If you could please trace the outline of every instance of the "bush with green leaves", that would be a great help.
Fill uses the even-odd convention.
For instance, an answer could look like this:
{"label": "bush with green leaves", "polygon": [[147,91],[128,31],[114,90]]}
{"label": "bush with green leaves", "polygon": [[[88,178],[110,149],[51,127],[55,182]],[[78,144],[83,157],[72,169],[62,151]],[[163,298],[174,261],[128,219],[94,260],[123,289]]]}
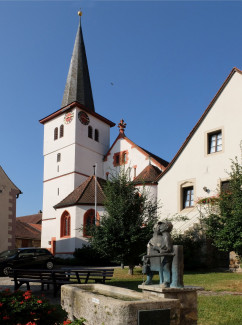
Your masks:
{"label": "bush with green leaves", "polygon": [[242,183],[242,166],[236,158],[231,165],[231,171],[228,172],[229,178],[229,186],[228,190],[220,190],[215,204],[200,204],[201,208],[200,208],[202,220],[205,225],[205,230],[207,235],[218,249],[225,252],[234,251],[241,257],[242,255]]}
{"label": "bush with green leaves", "polygon": [[43,296],[34,296],[30,290],[25,292],[19,290],[12,293],[9,289],[3,290],[5,291],[0,291],[0,324],[13,325],[26,325],[24,324],[33,325],[47,325],[62,324],[67,317],[67,313],[58,305],[55,306],[50,304],[47,299]]}

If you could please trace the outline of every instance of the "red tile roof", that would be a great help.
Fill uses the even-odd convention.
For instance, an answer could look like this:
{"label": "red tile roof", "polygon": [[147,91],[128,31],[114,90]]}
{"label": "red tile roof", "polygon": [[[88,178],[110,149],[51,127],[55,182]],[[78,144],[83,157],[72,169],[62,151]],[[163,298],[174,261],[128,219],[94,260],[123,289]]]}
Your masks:
{"label": "red tile roof", "polygon": [[[69,195],[56,205],[53,207],[56,209],[69,206],[80,205],[94,205],[95,201],[95,176],[91,176],[85,181],[71,193]],[[97,177],[97,205],[103,205],[103,204],[105,197],[103,192],[103,188],[106,182],[104,179]]]}
{"label": "red tile roof", "polygon": [[38,213],[38,214],[23,216],[17,218],[17,220],[28,223],[37,224],[41,224],[42,220],[42,213]]}
{"label": "red tile roof", "polygon": [[20,218],[17,218],[16,221],[16,229],[15,236],[16,238],[27,239],[31,239],[40,240],[41,238],[41,230],[36,229],[30,225],[26,223],[19,220],[18,219]]}
{"label": "red tile roof", "polygon": [[136,184],[154,183],[158,183],[156,181],[157,176],[161,174],[161,170],[157,167],[153,165],[148,165],[134,180],[133,182]]}
{"label": "red tile roof", "polygon": [[214,97],[206,109],[201,117],[188,136],[174,157],[167,167],[164,172],[157,177],[157,181],[159,181],[170,169],[174,164],[180,155],[191,139],[205,118],[219,97],[233,76],[235,72],[237,72],[242,75],[242,71],[235,67],[234,67]]}

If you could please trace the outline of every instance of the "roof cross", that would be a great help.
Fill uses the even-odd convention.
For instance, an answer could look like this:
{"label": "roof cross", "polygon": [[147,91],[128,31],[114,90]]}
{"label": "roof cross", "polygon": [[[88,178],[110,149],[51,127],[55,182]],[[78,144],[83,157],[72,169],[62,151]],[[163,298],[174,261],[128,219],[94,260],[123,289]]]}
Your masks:
{"label": "roof cross", "polygon": [[123,119],[121,119],[119,125],[118,123],[118,127],[120,131],[120,133],[124,134],[124,130],[126,127],[126,122],[125,124]]}

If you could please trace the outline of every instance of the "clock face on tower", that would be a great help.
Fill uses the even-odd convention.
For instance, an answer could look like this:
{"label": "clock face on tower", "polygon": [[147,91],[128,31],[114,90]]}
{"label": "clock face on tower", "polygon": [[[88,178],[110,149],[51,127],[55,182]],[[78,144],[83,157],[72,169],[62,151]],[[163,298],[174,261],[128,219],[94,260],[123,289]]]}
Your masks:
{"label": "clock face on tower", "polygon": [[65,124],[68,124],[73,120],[74,114],[73,112],[69,112],[65,114],[64,119]]}
{"label": "clock face on tower", "polygon": [[88,115],[83,111],[81,111],[78,113],[78,117],[81,123],[85,125],[88,125],[90,120],[89,119]]}

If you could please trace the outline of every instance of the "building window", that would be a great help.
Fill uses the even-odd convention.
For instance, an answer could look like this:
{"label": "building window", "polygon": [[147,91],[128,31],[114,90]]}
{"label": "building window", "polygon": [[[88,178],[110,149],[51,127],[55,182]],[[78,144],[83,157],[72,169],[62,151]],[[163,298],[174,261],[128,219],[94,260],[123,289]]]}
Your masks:
{"label": "building window", "polygon": [[57,194],[59,197],[59,188],[57,188]]}
{"label": "building window", "polygon": [[222,181],[221,184],[221,192],[228,192],[230,189],[230,181],[228,180],[226,181]]}
{"label": "building window", "polygon": [[99,142],[99,132],[96,128],[95,131],[95,141]]}
{"label": "building window", "polygon": [[57,162],[60,162],[61,160],[61,153],[58,153],[57,156]]}
{"label": "building window", "polygon": [[133,166],[134,170],[134,177],[135,179],[136,175],[137,166]]}
{"label": "building window", "polygon": [[61,223],[60,228],[61,232],[60,233],[60,237],[70,237],[70,226],[71,218],[69,212],[65,211],[64,211],[61,217]]}
{"label": "building window", "polygon": [[92,126],[89,125],[88,128],[88,136],[89,138],[93,138],[93,130]]}
{"label": "building window", "polygon": [[60,128],[60,138],[64,136],[64,125],[61,125]]}
{"label": "building window", "polygon": [[58,130],[57,126],[54,130],[54,140],[57,140],[58,138]]}
{"label": "building window", "polygon": [[[91,233],[91,228],[95,223],[95,211],[94,209],[90,209],[84,214],[83,227],[83,236],[86,237],[90,237]],[[100,217],[98,213],[97,212],[96,225],[99,225],[100,219]]]}
{"label": "building window", "polygon": [[222,132],[220,129],[219,131],[212,133],[208,134],[208,152],[209,154],[217,152],[222,151]]}
{"label": "building window", "polygon": [[195,206],[194,205],[194,191],[193,186],[189,187],[186,187],[182,188],[183,194],[182,192],[183,196],[183,209],[191,207]]}
{"label": "building window", "polygon": [[115,153],[113,157],[113,163],[114,167],[122,165],[127,164],[128,160],[128,151],[123,151],[121,152]]}

